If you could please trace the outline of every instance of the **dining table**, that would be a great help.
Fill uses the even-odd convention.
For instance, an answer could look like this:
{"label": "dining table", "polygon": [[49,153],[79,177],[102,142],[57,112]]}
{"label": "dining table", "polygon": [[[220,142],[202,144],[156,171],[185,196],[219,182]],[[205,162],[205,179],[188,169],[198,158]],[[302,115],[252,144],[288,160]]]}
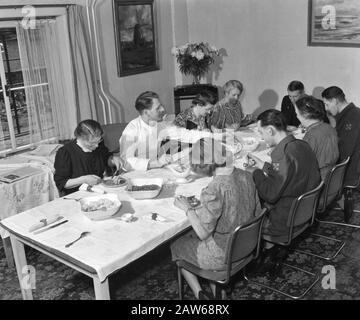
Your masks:
{"label": "dining table", "polygon": [[[9,233],[19,281],[23,299],[33,299],[32,290],[37,287],[24,286],[24,277],[28,277],[26,256],[24,246],[29,246],[58,261],[92,278],[96,299],[110,299],[109,286],[108,280],[109,276],[148,253],[165,242],[169,242],[190,228],[190,223],[185,213],[174,205],[175,196],[182,195],[187,197],[194,196],[200,200],[201,190],[209,184],[211,177],[195,177],[187,183],[180,183],[177,175],[167,167],[144,171],[131,171],[122,175],[127,182],[139,178],[148,180],[161,178],[163,182],[161,191],[157,197],[152,199],[134,199],[126,189],[126,185],[109,187],[106,183],[98,185],[104,192],[115,194],[121,203],[119,210],[109,218],[96,221],[89,219],[81,209],[81,199],[94,196],[94,192],[84,191],[78,191],[62,198],[58,198],[1,220],[0,226]],[[237,144],[243,138],[254,138],[256,145],[251,151],[264,161],[271,161],[270,154],[271,150],[261,138],[254,125],[243,129],[237,133]],[[62,223],[41,233],[30,231],[33,225],[45,220],[53,221],[55,216],[61,217]],[[236,150],[235,167],[243,169],[250,149],[241,147],[237,149],[236,144],[230,145],[230,149]],[[72,246],[66,245],[78,239]],[[130,214],[132,219],[123,219]]]}
{"label": "dining table", "polygon": [[[79,199],[94,196],[94,193],[87,191],[79,191],[65,197],[59,198],[5,219],[0,222],[1,226],[9,232],[17,272],[22,293],[24,299],[32,299],[32,289],[22,285],[25,275],[23,271],[27,264],[23,245],[27,245],[92,278],[94,283],[95,299],[109,299],[108,277],[115,272],[187,229],[190,225],[185,213],[174,205],[174,197],[179,195],[200,197],[200,191],[210,183],[210,177],[203,177],[186,184],[179,184],[175,182],[177,178],[171,170],[164,168],[140,172],[135,171],[124,174],[124,179],[140,178],[144,179],[161,178],[165,182],[160,193],[155,199],[134,199],[126,190],[126,186],[114,188],[98,185],[108,193],[116,194],[121,203],[121,207],[116,214],[107,219],[96,221],[89,219],[82,211]],[[63,217],[64,223],[39,234],[29,231],[33,225],[44,219],[51,220],[56,216]],[[77,239],[84,232],[89,232],[84,238],[67,248],[67,244]],[[127,221],[121,217],[129,214],[133,215],[131,221]],[[154,212],[160,219],[153,219]]]}

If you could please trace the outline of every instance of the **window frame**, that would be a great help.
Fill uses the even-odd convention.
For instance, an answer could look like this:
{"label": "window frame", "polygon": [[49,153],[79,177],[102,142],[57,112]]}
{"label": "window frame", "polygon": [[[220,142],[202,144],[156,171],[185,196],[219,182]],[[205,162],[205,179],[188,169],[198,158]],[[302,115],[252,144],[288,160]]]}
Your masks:
{"label": "window frame", "polygon": [[[52,18],[57,20],[59,29],[62,32],[61,39],[65,41],[62,54],[61,54],[65,70],[69,77],[68,81],[66,81],[66,86],[68,93],[70,105],[76,108],[76,101],[74,87],[72,86],[73,82],[73,77],[71,65],[71,57],[67,19],[67,10],[65,5],[53,6],[35,6],[36,10],[36,19]],[[0,8],[1,17],[0,22],[0,28],[15,28],[19,20],[23,19],[22,6],[17,7],[11,6],[11,8],[5,8],[7,7]],[[39,144],[51,142],[58,142],[60,137],[52,137],[38,142],[12,148],[8,148],[0,151],[0,157],[5,157],[9,155],[23,151],[32,149]],[[9,90],[16,90],[23,89],[27,86],[22,86],[20,87],[12,88]],[[35,84],[34,86],[44,85],[48,85],[48,83],[43,83],[39,84]]]}

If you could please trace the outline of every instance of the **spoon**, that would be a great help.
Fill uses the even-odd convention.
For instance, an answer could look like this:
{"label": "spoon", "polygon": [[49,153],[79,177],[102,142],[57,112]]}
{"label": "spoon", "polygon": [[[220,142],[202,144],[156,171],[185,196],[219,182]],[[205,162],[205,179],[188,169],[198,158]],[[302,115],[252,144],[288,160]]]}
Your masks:
{"label": "spoon", "polygon": [[85,232],[82,232],[78,238],[71,242],[65,245],[66,248],[70,247],[72,245],[76,242],[80,240],[82,238],[91,233],[87,231],[83,231]]}

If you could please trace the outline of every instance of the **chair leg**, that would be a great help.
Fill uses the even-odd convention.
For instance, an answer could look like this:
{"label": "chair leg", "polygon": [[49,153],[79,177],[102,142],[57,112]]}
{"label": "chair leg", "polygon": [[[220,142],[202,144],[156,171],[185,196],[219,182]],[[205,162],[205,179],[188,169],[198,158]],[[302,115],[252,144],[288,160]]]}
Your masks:
{"label": "chair leg", "polygon": [[218,300],[222,300],[222,289],[217,283],[215,286],[215,299]]}
{"label": "chair leg", "polygon": [[328,261],[332,260],[337,257],[337,256],[346,244],[345,242],[337,239],[325,236],[319,234],[311,233],[311,236],[315,236],[319,237],[333,241],[338,242],[342,245],[339,246],[339,249],[330,257],[328,257],[316,254],[309,251],[307,251],[299,249],[295,249],[294,251],[317,257]]}
{"label": "chair leg", "polygon": [[360,211],[358,210],[354,210],[353,207],[354,207],[353,202],[353,197],[352,190],[350,189],[345,192],[344,198],[344,209],[340,207],[334,207],[332,210],[336,211],[340,211],[344,212],[344,223],[340,222],[335,222],[317,219],[318,222],[323,223],[334,225],[345,226],[345,227],[360,228],[360,225],[356,225],[352,224],[349,223],[350,218],[352,217],[354,213],[360,213]]}
{"label": "chair leg", "polygon": [[345,223],[349,223],[350,220],[353,214],[353,194],[352,189],[348,189],[345,191],[344,198],[344,219]]}
{"label": "chair leg", "polygon": [[178,284],[179,296],[179,300],[183,300],[183,280],[181,272],[181,268],[179,267],[177,268],[178,276]]}
{"label": "chair leg", "polygon": [[225,291],[229,291],[230,292],[231,290],[229,285],[220,285],[217,283],[215,283],[215,299],[218,300],[227,300],[227,292]]}
{"label": "chair leg", "polygon": [[317,275],[313,273],[297,267],[284,263],[282,264],[288,267],[304,273],[310,276],[314,279],[308,287],[301,294],[296,296],[292,295],[273,287],[267,285],[262,283],[257,282],[253,280],[249,279],[244,269],[244,278],[249,282],[266,288],[293,299],[297,300],[303,298],[311,289],[320,279],[321,278]]}
{"label": "chair leg", "polygon": [[[342,226],[355,228],[360,229],[360,225],[348,224],[350,223],[334,222],[325,220],[321,220],[317,219],[317,220],[319,223],[323,223],[333,225],[337,225]],[[332,209],[338,211],[343,211],[343,209],[337,208]],[[356,210],[352,211],[355,213],[360,213],[360,211]]]}

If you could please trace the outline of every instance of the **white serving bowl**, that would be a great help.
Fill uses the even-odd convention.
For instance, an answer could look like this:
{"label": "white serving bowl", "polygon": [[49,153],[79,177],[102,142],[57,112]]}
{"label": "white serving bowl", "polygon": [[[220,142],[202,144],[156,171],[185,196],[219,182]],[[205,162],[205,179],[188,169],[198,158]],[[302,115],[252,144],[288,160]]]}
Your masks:
{"label": "white serving bowl", "polygon": [[[162,178],[141,178],[137,179],[130,179],[128,180],[128,184],[125,190],[127,191],[129,195],[135,199],[148,199],[155,198],[160,192],[162,188],[164,182]],[[146,190],[132,191],[132,187],[135,186],[146,186],[148,185],[154,185],[158,186],[158,188],[154,190]]]}
{"label": "white serving bowl", "polygon": [[[109,194],[104,194],[83,198],[79,201],[81,206],[81,212],[88,218],[92,220],[101,220],[106,219],[114,215],[118,211],[121,206],[121,202],[119,200],[117,195],[112,193],[107,193]],[[91,205],[94,208],[98,207],[101,209],[95,210],[91,210]],[[106,206],[106,203],[110,201],[110,207]],[[105,206],[101,204],[105,202]],[[90,211],[84,211],[88,209]]]}

